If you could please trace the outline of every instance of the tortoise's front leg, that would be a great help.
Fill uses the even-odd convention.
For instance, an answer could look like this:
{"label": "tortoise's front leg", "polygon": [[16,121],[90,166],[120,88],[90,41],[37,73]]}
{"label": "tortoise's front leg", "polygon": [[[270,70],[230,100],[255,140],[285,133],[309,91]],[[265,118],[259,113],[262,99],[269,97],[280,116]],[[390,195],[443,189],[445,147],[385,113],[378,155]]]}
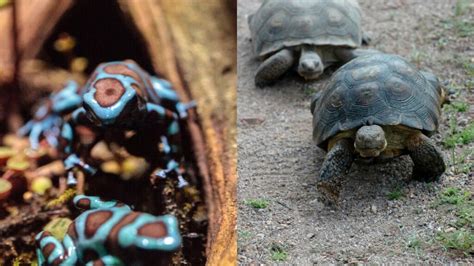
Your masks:
{"label": "tortoise's front leg", "polygon": [[427,182],[437,181],[444,172],[446,168],[442,153],[428,137],[421,133],[411,136],[408,140],[406,145],[409,152],[411,158],[414,163],[413,175],[413,179],[422,181]]}
{"label": "tortoise's front leg", "polygon": [[341,176],[345,174],[350,168],[354,159],[352,144],[352,141],[348,139],[342,139],[336,142],[336,143],[327,154],[321,168],[320,173],[320,179],[317,184],[318,188],[323,195],[325,199],[332,203],[337,203],[339,198]]}
{"label": "tortoise's front leg", "polygon": [[43,231],[35,236],[37,247],[36,251],[39,265],[76,265],[78,258],[76,249],[71,238],[66,235],[62,243],[57,239],[48,231]]}
{"label": "tortoise's front leg", "polygon": [[293,53],[290,49],[284,49],[266,59],[259,67],[256,74],[255,78],[255,82],[256,86],[261,87],[272,83],[273,82],[285,73],[291,68],[295,61],[295,57]]}

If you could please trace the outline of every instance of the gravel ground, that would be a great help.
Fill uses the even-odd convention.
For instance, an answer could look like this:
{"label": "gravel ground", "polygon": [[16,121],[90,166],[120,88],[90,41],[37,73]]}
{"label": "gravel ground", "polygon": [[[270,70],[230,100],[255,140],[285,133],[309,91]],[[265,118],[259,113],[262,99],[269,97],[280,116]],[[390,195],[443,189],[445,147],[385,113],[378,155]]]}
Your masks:
{"label": "gravel ground", "polygon": [[[239,184],[238,188],[239,204],[239,260],[240,264],[255,263],[274,263],[279,259],[284,263],[303,265],[315,263],[380,263],[384,262],[441,264],[453,262],[474,263],[472,255],[444,248],[435,238],[438,233],[455,230],[450,225],[456,217],[452,207],[434,205],[447,187],[455,187],[467,191],[474,191],[472,177],[473,143],[457,146],[454,150],[444,149],[446,161],[450,166],[440,182],[428,184],[408,180],[412,170],[412,164],[408,157],[400,157],[388,163],[373,165],[354,165],[345,180],[341,194],[341,205],[337,210],[326,206],[318,200],[316,181],[325,153],[316,147],[311,138],[311,115],[309,109],[310,93],[303,86],[303,81],[293,73],[286,76],[274,86],[258,90],[253,83],[254,75],[259,63],[252,53],[247,17],[257,9],[262,1],[240,0],[238,4],[238,116]],[[369,48],[402,55],[423,69],[432,70],[450,88],[456,92],[454,100],[470,104],[466,111],[457,113],[445,109],[439,134],[433,137],[441,145],[455,124],[458,131],[472,124],[474,115],[474,23],[474,2],[470,0],[459,1],[457,10],[455,0],[422,0],[374,1],[364,0],[360,2],[364,14],[362,26],[372,39]],[[331,70],[320,79],[310,85],[315,90],[321,89],[327,81]],[[259,209],[248,202],[256,199],[264,200],[269,206]],[[395,200],[389,200],[389,192],[399,192],[402,196]],[[456,155],[458,163],[454,164],[452,153]]]}

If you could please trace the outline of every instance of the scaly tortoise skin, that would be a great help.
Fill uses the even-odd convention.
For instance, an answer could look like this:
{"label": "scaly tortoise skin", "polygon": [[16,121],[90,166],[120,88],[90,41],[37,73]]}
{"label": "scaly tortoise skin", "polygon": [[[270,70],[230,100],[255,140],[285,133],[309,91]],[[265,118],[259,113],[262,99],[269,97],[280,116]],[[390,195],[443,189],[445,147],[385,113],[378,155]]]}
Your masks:
{"label": "scaly tortoise skin", "polygon": [[315,79],[323,72],[325,67],[336,62],[347,62],[356,56],[354,49],[360,46],[363,38],[361,28],[361,12],[357,0],[266,0],[256,12],[248,18],[255,54],[265,60],[257,71],[255,81],[258,86],[266,85],[274,81],[290,69],[299,58],[298,73],[306,79]]}
{"label": "scaly tortoise skin", "polygon": [[417,70],[414,66],[400,56],[379,53],[356,58],[336,71],[324,90],[315,96],[311,105],[313,116],[313,138],[317,145],[328,152],[321,169],[319,185],[327,199],[337,202],[338,194],[339,178],[348,170],[356,157],[385,159],[406,154],[410,155],[414,163],[413,178],[428,182],[437,180],[445,170],[445,164],[442,155],[429,138],[438,128],[442,104],[444,100],[444,90],[440,87],[437,77],[430,73]]}

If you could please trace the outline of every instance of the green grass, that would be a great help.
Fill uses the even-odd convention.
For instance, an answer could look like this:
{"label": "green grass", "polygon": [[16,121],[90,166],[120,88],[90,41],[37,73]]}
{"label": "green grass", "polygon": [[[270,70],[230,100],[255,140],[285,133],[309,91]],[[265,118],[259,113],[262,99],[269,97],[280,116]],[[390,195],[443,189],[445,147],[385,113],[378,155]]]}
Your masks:
{"label": "green grass", "polygon": [[465,102],[462,102],[458,101],[456,102],[452,102],[449,104],[444,105],[444,111],[449,112],[454,112],[461,113],[465,112],[469,110],[469,104]]}
{"label": "green grass", "polygon": [[451,250],[455,252],[461,252],[467,256],[471,253],[474,253],[474,202],[471,197],[471,193],[468,191],[464,191],[458,188],[452,187],[448,187],[439,195],[439,204],[446,204],[451,206],[450,212],[453,212],[456,220],[450,224],[453,230],[446,232],[439,232],[435,238],[441,245],[441,246],[447,250]]}
{"label": "green grass", "polygon": [[257,209],[264,209],[268,207],[269,203],[267,200],[263,199],[249,199],[244,201],[244,203],[248,206]]}
{"label": "green grass", "polygon": [[468,37],[474,34],[474,22],[465,20],[455,20],[454,23],[454,27],[459,37]]}
{"label": "green grass", "polygon": [[463,252],[467,257],[470,253],[474,253],[474,234],[470,231],[463,229],[459,229],[452,232],[442,232],[437,234],[436,238],[442,245],[446,249],[457,250]]}
{"label": "green grass", "polygon": [[278,244],[274,243],[274,245],[273,243],[270,250],[271,254],[271,259],[274,261],[286,261],[288,256],[288,254],[284,249],[284,247]]}
{"label": "green grass", "polygon": [[416,49],[418,48],[413,47],[410,55],[411,61],[417,65],[420,65],[428,56],[426,52]]}
{"label": "green grass", "polygon": [[474,76],[474,62],[469,61],[465,61],[463,64],[463,67],[466,72],[466,74],[470,76]]}
{"label": "green grass", "polygon": [[391,191],[387,194],[388,201],[389,200],[397,200],[402,198],[403,196],[404,198],[404,193],[401,188],[402,187],[397,186]]}
{"label": "green grass", "polygon": [[457,0],[455,6],[455,16],[461,16],[465,14],[468,9],[469,5],[471,0]]}
{"label": "green grass", "polygon": [[472,168],[473,168],[474,164],[468,160],[468,157],[472,155],[474,151],[470,150],[465,151],[460,154],[457,153],[453,147],[451,150],[451,165],[453,166],[453,170],[455,174],[465,173],[466,174],[470,173]]}
{"label": "green grass", "polygon": [[422,240],[417,236],[419,235],[413,234],[414,235],[410,236],[406,242],[406,246],[409,248],[416,250],[414,251],[419,251],[421,249],[422,245]]}
{"label": "green grass", "polygon": [[462,191],[461,189],[453,187],[447,187],[441,194],[439,199],[441,204],[445,204],[458,205],[462,204],[469,200],[471,195],[470,192],[466,191]]}
{"label": "green grass", "polygon": [[238,239],[241,240],[245,240],[249,239],[254,235],[251,232],[243,230],[239,230],[238,233]]}
{"label": "green grass", "polygon": [[[446,148],[453,148],[458,145],[465,145],[471,143],[474,139],[474,123],[471,123],[467,125],[467,127],[458,132],[456,132],[457,130],[457,126],[453,125],[453,123],[450,124],[450,129],[451,133],[448,137],[447,136],[443,142],[443,143]],[[454,122],[455,124],[455,119]]]}
{"label": "green grass", "polygon": [[474,204],[465,204],[465,205],[461,207],[456,211],[456,215],[458,218],[454,225],[458,228],[467,227],[471,229],[472,230],[474,230]]}

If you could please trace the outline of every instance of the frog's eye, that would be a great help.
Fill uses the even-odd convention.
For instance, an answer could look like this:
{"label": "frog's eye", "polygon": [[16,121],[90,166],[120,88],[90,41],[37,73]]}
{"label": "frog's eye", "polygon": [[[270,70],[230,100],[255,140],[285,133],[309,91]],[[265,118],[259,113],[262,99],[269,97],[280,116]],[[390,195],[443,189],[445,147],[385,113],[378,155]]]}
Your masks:
{"label": "frog's eye", "polygon": [[89,106],[85,105],[84,106],[84,107],[86,111],[86,115],[87,119],[93,123],[93,124],[97,126],[101,126],[102,124],[102,122],[90,108]]}

